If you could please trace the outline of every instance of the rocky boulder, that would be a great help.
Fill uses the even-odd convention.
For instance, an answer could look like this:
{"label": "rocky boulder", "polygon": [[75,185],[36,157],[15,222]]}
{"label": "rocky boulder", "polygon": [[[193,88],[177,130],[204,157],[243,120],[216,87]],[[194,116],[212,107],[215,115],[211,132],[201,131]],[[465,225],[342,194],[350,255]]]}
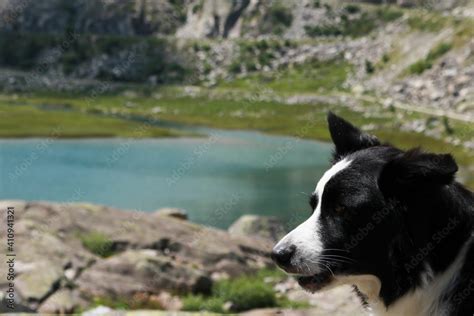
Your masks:
{"label": "rocky boulder", "polygon": [[128,250],[124,252],[103,260],[99,262],[84,272],[77,281],[77,283],[81,292],[91,297],[103,297],[109,295],[116,297],[130,297],[139,292],[158,294],[163,290],[169,290],[173,292],[184,293],[209,293],[212,285],[211,279],[203,272],[193,267],[189,264],[167,256],[162,256],[157,250],[147,249],[141,250]]}
{"label": "rocky boulder", "polygon": [[[256,240],[246,236],[232,235],[224,231],[195,224],[172,217],[133,211],[127,211],[91,204],[65,204],[42,202],[0,201],[0,210],[13,206],[15,210],[16,293],[19,306],[46,313],[63,313],[70,312],[78,307],[85,308],[91,305],[92,299],[99,298],[112,300],[125,297],[134,297],[145,294],[151,297],[158,297],[164,293],[206,293],[210,291],[213,275],[232,276],[253,271],[272,264],[268,256],[273,244],[263,239]],[[0,274],[6,275],[6,265],[0,265]],[[3,228],[6,224],[6,216],[1,216],[0,222]],[[5,230],[0,230],[0,238],[5,238]],[[4,292],[6,284],[0,284],[0,291]]]}
{"label": "rocky boulder", "polygon": [[152,213],[155,216],[168,216],[173,217],[179,219],[186,220],[188,219],[188,215],[186,211],[187,210],[176,208],[166,207],[168,208],[163,208],[159,209]]}
{"label": "rocky boulder", "polygon": [[253,215],[244,215],[241,217],[229,227],[228,232],[233,236],[250,236],[268,240],[274,242],[276,242],[282,238],[286,233],[283,223],[274,217],[270,217]]}

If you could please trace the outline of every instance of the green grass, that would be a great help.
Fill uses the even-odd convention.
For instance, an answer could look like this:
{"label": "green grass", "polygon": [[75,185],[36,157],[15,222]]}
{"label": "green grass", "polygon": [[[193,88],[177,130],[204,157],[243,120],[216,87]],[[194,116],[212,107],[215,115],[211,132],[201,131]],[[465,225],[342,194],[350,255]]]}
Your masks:
{"label": "green grass", "polygon": [[311,93],[341,89],[343,84],[352,68],[349,63],[341,59],[322,61],[314,60],[288,68],[282,70],[269,73],[257,73],[241,78],[230,81],[221,82],[219,87],[226,88],[235,88],[244,89],[247,91],[254,91],[262,88],[275,90],[280,93]]}
{"label": "green grass", "polygon": [[452,49],[453,44],[444,42],[437,45],[437,46],[430,50],[428,54],[424,59],[420,60],[409,66],[408,71],[409,74],[421,74],[426,70],[432,68],[435,61]]}
{"label": "green grass", "polygon": [[[309,307],[308,303],[299,301],[292,301],[284,296],[278,296],[273,289],[273,285],[287,277],[283,273],[277,270],[263,269],[254,275],[248,276],[243,276],[235,279],[223,280],[216,282],[213,287],[211,296],[193,295],[189,295],[183,298],[183,310],[190,311],[206,311],[218,313],[235,313],[257,308],[279,307],[284,308],[300,308]],[[225,303],[230,303],[230,309],[226,310],[224,307]]]}
{"label": "green grass", "polygon": [[434,12],[431,12],[418,10],[412,12],[408,18],[407,22],[409,27],[413,30],[417,31],[430,32],[434,33],[440,31],[450,24],[450,18],[446,17]]}
{"label": "green grass", "polygon": [[277,299],[274,291],[270,285],[263,282],[263,281],[249,277],[243,277],[233,280],[226,280],[217,282],[213,289],[213,295],[221,298],[224,302],[229,301],[232,303],[232,312],[238,312],[256,308],[273,307],[277,306]]}
{"label": "green grass", "polygon": [[183,306],[182,311],[205,311],[217,313],[224,313],[229,312],[224,309],[224,305],[226,302],[222,299],[218,297],[205,297],[201,295],[187,295],[182,300]]}
{"label": "green grass", "polygon": [[0,114],[4,117],[8,117],[0,125],[0,137],[7,138],[39,137],[66,138],[105,137],[129,137],[133,138],[152,137],[164,137],[179,136],[179,133],[145,124],[117,118],[94,115],[75,111],[49,110],[43,110],[38,107],[41,103],[33,102],[37,106],[27,105],[10,104],[0,100]]}
{"label": "green grass", "polygon": [[112,241],[106,236],[99,232],[87,232],[78,236],[83,246],[92,253],[98,256],[105,258],[110,256],[114,254],[115,252]]}
{"label": "green grass", "polygon": [[[452,152],[461,165],[467,166],[471,165],[474,154],[458,146],[450,145],[443,141],[412,132],[401,132],[399,120],[395,117],[400,114],[404,116],[403,121],[429,118],[429,116],[400,110],[388,111],[382,109],[380,104],[362,104],[365,110],[357,112],[339,104],[306,104],[290,105],[273,101],[261,101],[260,96],[268,86],[279,84],[283,87],[279,90],[274,90],[269,95],[290,95],[291,85],[273,82],[263,83],[259,86],[250,82],[239,81],[221,85],[214,89],[202,89],[196,97],[184,96],[182,87],[167,87],[159,89],[160,98],[153,97],[153,91],[138,93],[134,96],[118,95],[105,95],[96,97],[92,105],[81,98],[58,94],[19,95],[13,100],[8,96],[0,96],[0,101],[13,108],[12,103],[28,104],[17,108],[27,107],[33,109],[40,105],[49,104],[68,104],[71,112],[61,112],[61,115],[72,115],[76,112],[98,111],[105,114],[113,112],[126,116],[133,115],[166,121],[228,129],[240,129],[259,130],[271,134],[290,135],[308,139],[330,140],[326,122],[327,111],[333,110],[358,126],[373,124],[376,128],[370,132],[402,148],[420,146],[436,152]],[[454,136],[463,141],[474,139],[474,128],[466,123],[450,120],[451,133],[443,133],[443,137]],[[45,125],[42,121],[37,121],[27,116],[30,133],[37,130],[39,137],[46,133],[37,127]],[[51,112],[36,110],[36,116],[48,120]],[[474,188],[474,175],[471,171],[467,176],[467,183]],[[10,130],[15,125],[7,120],[0,130],[5,130],[5,125],[10,124]],[[132,100],[134,107],[129,108],[123,105]],[[299,91],[316,92],[313,88],[306,88]],[[159,113],[152,113],[157,106],[161,109]],[[78,131],[86,133],[81,126],[77,126]],[[361,113],[370,113],[369,117]]]}
{"label": "green grass", "polygon": [[418,10],[408,10],[408,16],[407,23],[411,30],[432,33],[438,33],[444,30],[452,29],[454,32],[450,40],[454,48],[462,47],[471,41],[474,36],[474,20],[470,18],[455,17],[447,15],[443,15],[442,13],[434,11]]}
{"label": "green grass", "polygon": [[[288,277],[283,272],[273,269],[263,269],[252,275],[244,276],[232,279],[217,281],[213,286],[212,295],[206,296],[199,294],[190,294],[182,297],[183,311],[200,311],[224,314],[233,313],[249,310],[255,308],[275,307],[288,308],[306,308],[310,305],[304,301],[291,301],[285,296],[278,296],[272,286]],[[107,306],[117,310],[135,310],[139,309],[158,310],[164,309],[160,304],[149,295],[145,293],[138,293],[132,297],[94,297],[92,306]],[[225,308],[225,303],[231,303],[230,309]]]}

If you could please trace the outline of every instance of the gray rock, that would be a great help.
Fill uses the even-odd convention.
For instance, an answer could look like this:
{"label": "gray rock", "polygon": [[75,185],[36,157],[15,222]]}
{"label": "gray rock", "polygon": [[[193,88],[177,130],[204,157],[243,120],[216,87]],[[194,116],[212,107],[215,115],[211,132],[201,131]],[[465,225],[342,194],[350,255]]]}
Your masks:
{"label": "gray rock", "polygon": [[154,212],[153,211],[153,215],[160,216],[168,216],[173,217],[179,219],[186,220],[188,219],[188,215],[185,209],[173,208],[167,207],[169,208],[162,208]]}
{"label": "gray rock", "polygon": [[42,303],[38,310],[40,313],[47,314],[68,314],[72,313],[80,306],[84,304],[80,297],[78,292],[73,290],[67,289],[61,289],[53,294]]}
{"label": "gray rock", "polygon": [[[158,295],[164,290],[171,292],[194,292],[205,293],[209,291],[212,273],[236,275],[253,271],[272,264],[268,256],[273,244],[265,239],[254,239],[247,236],[232,236],[224,231],[195,224],[172,217],[133,211],[126,211],[85,203],[65,204],[42,202],[0,201],[0,209],[15,206],[16,245],[24,245],[15,249],[18,260],[15,267],[18,275],[16,285],[20,304],[31,310],[49,312],[67,311],[77,305],[86,308],[93,296],[105,296],[109,298],[139,294],[144,292]],[[84,242],[92,235],[108,249],[107,258],[100,257],[95,249]],[[0,265],[0,274],[5,275],[5,265]],[[5,226],[6,217],[0,217],[0,225]],[[66,291],[75,288],[78,294]],[[89,300],[81,301],[78,296]]]}
{"label": "gray rock", "polygon": [[282,238],[285,234],[285,230],[284,226],[277,218],[273,217],[269,217],[253,215],[244,215],[231,225],[228,230],[231,235],[236,236],[250,236],[257,237],[269,240],[275,242]]}
{"label": "gray rock", "polygon": [[164,290],[182,293],[202,293],[206,294],[210,292],[212,281],[201,271],[191,266],[168,257],[155,250],[129,250],[101,261],[83,273],[77,281],[81,294],[92,297],[102,297],[106,296],[119,297],[132,297],[138,293],[145,292],[154,294],[158,294]]}
{"label": "gray rock", "polygon": [[50,264],[45,260],[34,264],[34,267],[30,271],[22,273],[16,278],[16,287],[23,297],[29,301],[39,302],[49,294],[53,290],[55,285],[59,283],[63,275],[61,266]]}

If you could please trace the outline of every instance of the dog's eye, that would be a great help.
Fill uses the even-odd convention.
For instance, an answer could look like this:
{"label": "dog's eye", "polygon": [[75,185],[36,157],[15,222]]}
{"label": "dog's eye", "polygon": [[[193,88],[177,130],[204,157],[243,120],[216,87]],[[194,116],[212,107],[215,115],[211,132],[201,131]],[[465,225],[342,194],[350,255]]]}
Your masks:
{"label": "dog's eye", "polygon": [[344,206],[340,205],[336,205],[335,208],[336,213],[342,213],[344,212],[346,208]]}
{"label": "dog's eye", "polygon": [[313,212],[316,207],[318,202],[318,200],[317,196],[313,194],[313,195],[310,196],[309,203]]}

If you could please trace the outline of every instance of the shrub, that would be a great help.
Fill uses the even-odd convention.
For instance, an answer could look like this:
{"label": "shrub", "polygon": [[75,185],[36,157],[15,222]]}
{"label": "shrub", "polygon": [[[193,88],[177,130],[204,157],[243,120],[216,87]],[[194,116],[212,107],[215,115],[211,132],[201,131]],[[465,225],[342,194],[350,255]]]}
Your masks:
{"label": "shrub", "polygon": [[432,60],[432,61],[440,57],[446,53],[452,48],[452,44],[450,43],[444,43],[444,42],[439,44],[428,53],[427,58],[428,60]]}
{"label": "shrub", "polygon": [[193,6],[192,10],[193,14],[195,14],[202,11],[203,7],[203,3],[202,1],[197,3]]}
{"label": "shrub", "polygon": [[287,8],[281,5],[275,5],[270,8],[270,9],[269,13],[268,13],[270,21],[276,25],[277,24],[284,25],[282,26],[289,27],[293,21],[293,17],[291,11]]}
{"label": "shrub", "polygon": [[[218,313],[233,313],[247,310],[255,308],[276,307],[295,308],[307,307],[309,305],[304,302],[294,302],[285,297],[285,296],[278,298],[273,290],[273,285],[285,278],[285,274],[278,270],[272,269],[262,269],[254,275],[241,277],[235,279],[223,280],[216,282],[213,287],[211,296],[195,295],[189,295],[183,298],[183,310],[188,311],[206,311]],[[231,303],[230,310],[226,310],[224,306],[227,302]],[[273,281],[267,283],[264,279],[268,278]]]}
{"label": "shrub", "polygon": [[338,26],[334,25],[328,25],[318,26],[320,25],[312,26],[306,25],[305,28],[306,34],[311,37],[326,36],[336,36],[341,35],[344,33],[343,32]]}
{"label": "shrub", "polygon": [[387,7],[383,8],[380,8],[376,10],[376,14],[378,18],[379,19],[384,22],[390,22],[396,20],[401,17],[403,16],[403,12],[399,10]]}
{"label": "shrub", "polygon": [[82,242],[83,246],[91,252],[101,257],[108,257],[114,254],[115,252],[112,241],[106,236],[101,233],[97,232],[89,232],[79,236],[79,238]]}
{"label": "shrub", "polygon": [[263,22],[260,27],[260,31],[263,33],[272,33],[277,35],[281,35],[287,27],[288,28],[292,23],[293,21],[293,16],[290,10],[279,2],[274,2],[269,8],[263,18]]}
{"label": "shrub", "polygon": [[241,65],[239,61],[235,61],[231,63],[229,67],[229,72],[233,73],[234,74],[240,73],[241,71]]}
{"label": "shrub", "polygon": [[234,280],[225,280],[218,282],[213,290],[213,295],[222,298],[223,301],[228,302],[226,301],[232,302],[232,311],[238,312],[255,308],[269,307],[273,307],[277,306],[277,301],[276,296],[271,286],[257,279],[250,277],[242,277]]}
{"label": "shrub", "polygon": [[311,37],[324,36],[336,36],[340,35],[345,36],[356,37],[365,36],[374,30],[378,25],[392,21],[399,18],[404,14],[401,11],[389,8],[380,8],[374,11],[361,11],[360,7],[353,4],[349,4],[344,9],[345,12],[351,16],[360,12],[360,14],[351,19],[345,14],[340,15],[341,22],[337,24],[316,25],[312,26],[305,26],[306,34]]}
{"label": "shrub", "polygon": [[451,125],[447,117],[445,115],[442,120],[443,125],[444,129],[447,134],[452,135],[454,132],[454,130]]}
{"label": "shrub", "polygon": [[349,4],[345,6],[344,10],[349,14],[354,14],[360,12],[360,10],[361,10],[359,6],[354,4]]}
{"label": "shrub", "polygon": [[432,67],[432,63],[424,59],[416,62],[411,65],[410,65],[408,70],[410,74],[420,74],[424,72],[426,70],[431,68]]}
{"label": "shrub", "polygon": [[369,60],[365,60],[365,69],[366,73],[370,74],[374,72],[375,70],[375,68],[373,64]]}
{"label": "shrub", "polygon": [[452,47],[452,43],[441,43],[429,51],[428,55],[423,59],[416,62],[409,66],[408,71],[411,74],[421,74],[426,70],[431,68],[436,60],[443,55],[449,51]]}

